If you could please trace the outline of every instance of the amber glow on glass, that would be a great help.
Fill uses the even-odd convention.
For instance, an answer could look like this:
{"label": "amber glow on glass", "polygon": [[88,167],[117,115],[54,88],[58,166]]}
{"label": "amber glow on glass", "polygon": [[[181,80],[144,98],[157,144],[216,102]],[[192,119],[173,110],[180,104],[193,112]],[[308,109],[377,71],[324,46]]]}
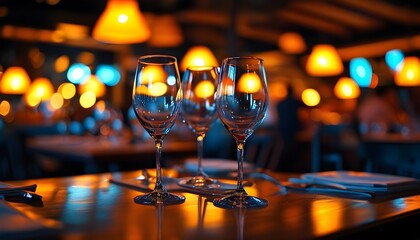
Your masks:
{"label": "amber glow on glass", "polygon": [[108,0],[107,4],[104,11],[100,16],[93,29],[92,35],[95,40],[108,43],[119,44],[131,44],[145,42],[150,38],[151,33],[145,17],[141,12],[137,0]]}
{"label": "amber glow on glass", "polygon": [[157,82],[165,82],[167,78],[167,75],[165,71],[159,66],[146,66],[141,74],[142,82],[150,84]]}
{"label": "amber glow on glass", "polygon": [[65,99],[70,99],[74,97],[76,93],[76,88],[74,84],[70,83],[64,83],[59,86],[58,91],[63,97]]}
{"label": "amber glow on glass", "polygon": [[280,49],[287,53],[292,54],[296,54],[303,53],[306,49],[306,44],[303,38],[299,33],[293,32],[286,32],[288,33],[281,34],[278,39],[278,45]]}
{"label": "amber glow on glass", "polygon": [[301,98],[304,104],[311,107],[319,104],[321,99],[320,96],[320,95],[317,90],[310,88],[308,88],[303,91],[301,95]]}
{"label": "amber glow on glass", "polygon": [[334,76],[342,73],[344,69],[343,64],[341,58],[338,54],[337,50],[333,46],[325,44],[315,45],[312,52],[309,56],[306,65],[306,70],[309,75],[314,76],[320,77],[327,76]]}
{"label": "amber glow on glass", "polygon": [[204,46],[194,46],[189,49],[184,56],[180,64],[180,67],[181,71],[186,71],[187,67],[198,66],[212,66],[216,67],[220,65],[219,64],[216,58],[212,52],[208,47]]}
{"label": "amber glow on glass", "polygon": [[196,96],[200,98],[207,98],[214,95],[215,89],[215,87],[212,81],[208,80],[203,80],[205,81],[202,81],[196,86],[194,91]]}
{"label": "amber glow on glass", "polygon": [[11,110],[11,105],[8,101],[4,100],[0,102],[0,115],[5,116],[9,114]]}
{"label": "amber glow on glass", "polygon": [[8,68],[7,68],[5,72],[3,74],[0,80],[0,92],[4,94],[24,94],[27,90],[29,87],[31,83],[29,76],[24,68],[19,66],[12,66]]}
{"label": "amber glow on glass", "polygon": [[420,61],[418,57],[410,56],[404,58],[403,64],[401,70],[395,74],[395,84],[398,86],[405,86],[403,87],[412,86],[419,86],[420,84]]}
{"label": "amber glow on glass", "polygon": [[88,108],[92,107],[95,103],[96,102],[96,98],[95,93],[91,91],[87,91],[87,92],[82,93],[79,99],[79,101],[80,105],[84,108]]}
{"label": "amber glow on glass", "polygon": [[360,89],[356,82],[352,79],[348,77],[341,77],[337,82],[334,88],[334,93],[337,98],[344,99],[353,99],[359,97],[360,93]]}
{"label": "amber glow on glass", "polygon": [[106,88],[105,84],[98,80],[98,79],[95,75],[91,75],[91,76],[88,80],[83,83],[79,85],[78,90],[79,94],[81,94],[85,92],[90,91],[94,93],[97,99],[98,98],[104,96],[106,92]]}
{"label": "amber glow on glass", "polygon": [[261,88],[261,81],[259,77],[256,73],[245,73],[247,74],[243,74],[239,80],[238,85],[238,90],[245,93],[254,93],[258,92]]}

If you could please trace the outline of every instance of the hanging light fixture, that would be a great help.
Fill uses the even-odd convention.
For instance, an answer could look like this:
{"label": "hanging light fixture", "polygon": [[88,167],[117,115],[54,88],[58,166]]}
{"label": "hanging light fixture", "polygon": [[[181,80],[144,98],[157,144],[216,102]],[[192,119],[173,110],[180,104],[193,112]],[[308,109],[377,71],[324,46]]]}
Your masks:
{"label": "hanging light fixture", "polygon": [[352,78],[346,77],[341,77],[337,82],[334,88],[334,93],[337,98],[342,99],[352,99],[356,98],[360,96],[360,89],[358,85]]}
{"label": "hanging light fixture", "polygon": [[306,70],[309,75],[314,76],[320,77],[333,76],[337,75],[343,72],[344,68],[341,58],[338,54],[337,50],[331,45],[324,44],[320,44],[315,46],[312,50],[312,52],[308,58],[306,65]]}
{"label": "hanging light fixture", "polygon": [[186,53],[180,64],[180,67],[181,71],[185,71],[187,67],[192,66],[219,66],[219,64],[216,58],[212,52],[208,47],[202,46],[194,46],[189,49]]}
{"label": "hanging light fixture", "polygon": [[407,56],[409,57],[405,57],[403,61],[401,70],[396,73],[394,81],[397,86],[402,86],[406,87],[411,86],[420,86],[420,61],[418,57],[412,56]]}
{"label": "hanging light fixture", "polygon": [[305,41],[301,35],[299,33],[295,32],[288,32],[280,35],[278,39],[278,47],[288,54],[298,54],[303,53],[306,49],[306,45]]}
{"label": "hanging light fixture", "polygon": [[107,4],[104,11],[99,18],[94,27],[92,35],[95,40],[108,43],[119,44],[132,44],[144,42],[148,40],[151,33],[144,16],[140,11],[139,6],[136,0],[108,0]]}
{"label": "hanging light fixture", "polygon": [[24,94],[29,87],[31,83],[29,76],[24,68],[19,66],[12,66],[8,68],[7,68],[5,72],[4,72],[0,81],[0,92],[4,94]]}

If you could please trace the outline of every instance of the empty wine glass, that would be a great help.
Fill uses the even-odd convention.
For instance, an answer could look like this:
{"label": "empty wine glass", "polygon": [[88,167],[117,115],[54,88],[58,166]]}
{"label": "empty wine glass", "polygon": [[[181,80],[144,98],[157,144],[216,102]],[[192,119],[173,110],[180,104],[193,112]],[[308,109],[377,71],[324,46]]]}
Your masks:
{"label": "empty wine glass", "polygon": [[214,179],[209,177],[203,170],[202,166],[203,152],[203,141],[208,130],[211,125],[217,117],[216,105],[214,96],[215,94],[219,72],[217,67],[204,67],[190,67],[185,71],[182,82],[183,97],[181,110],[183,119],[192,131],[196,134],[197,142],[197,161],[198,167],[196,176],[189,178],[182,179],[177,183],[182,186],[206,189],[212,189],[218,187]]}
{"label": "empty wine glass", "polygon": [[212,202],[215,206],[223,208],[247,208],[264,207],[268,205],[268,201],[260,198],[248,195],[245,190],[243,184],[243,171],[244,151],[245,143],[247,139],[261,123],[265,117],[269,103],[268,98],[268,92],[265,71],[262,59],[255,57],[234,57],[224,59],[221,69],[216,96],[217,112],[223,124],[236,141],[237,147],[238,172],[237,177],[237,186],[234,193],[225,197],[216,199]]}
{"label": "empty wine glass", "polygon": [[151,135],[154,140],[156,151],[156,183],[153,191],[147,194],[138,196],[134,199],[135,203],[150,205],[165,204],[177,204],[182,203],[186,200],[184,196],[167,192],[162,182],[161,155],[161,150],[164,138],[172,128],[176,120],[181,107],[182,95],[181,84],[176,57],[165,55],[147,55],[139,58],[138,60],[133,90],[133,105],[134,111],[139,121],[147,132]]}

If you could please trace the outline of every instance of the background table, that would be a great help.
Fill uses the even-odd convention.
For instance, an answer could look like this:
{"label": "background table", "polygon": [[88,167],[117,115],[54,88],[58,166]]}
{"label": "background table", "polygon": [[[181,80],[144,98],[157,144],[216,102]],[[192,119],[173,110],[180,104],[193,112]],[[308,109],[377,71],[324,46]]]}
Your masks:
{"label": "background table", "polygon": [[[21,203],[12,204],[33,218],[41,219],[50,224],[57,222],[61,224],[60,233],[61,239],[304,239],[327,238],[353,239],[368,238],[374,239],[410,236],[419,237],[418,225],[420,218],[420,195],[379,202],[373,202],[332,197],[320,195],[290,192],[286,195],[272,195],[277,190],[274,185],[264,180],[252,180],[255,184],[247,189],[248,193],[261,196],[269,201],[268,207],[260,209],[236,210],[227,210],[214,207],[210,199],[187,193],[183,193],[186,197],[186,203],[178,205],[159,207],[139,205],[132,200],[139,192],[129,188],[113,184],[106,180],[111,177],[135,178],[140,171],[108,173],[59,178],[29,180],[9,183],[18,184],[38,183],[37,193],[43,195],[43,207],[36,207]],[[275,178],[284,180],[293,175],[275,173]]]}

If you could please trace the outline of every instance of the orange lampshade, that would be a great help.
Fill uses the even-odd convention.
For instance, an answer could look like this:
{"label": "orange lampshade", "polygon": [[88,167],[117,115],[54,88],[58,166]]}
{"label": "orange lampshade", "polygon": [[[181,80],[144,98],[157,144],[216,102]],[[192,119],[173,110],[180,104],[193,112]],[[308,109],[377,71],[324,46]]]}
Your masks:
{"label": "orange lampshade", "polygon": [[420,86],[420,61],[418,57],[410,56],[404,58],[403,65],[400,71],[395,74],[395,84],[398,86]]}
{"label": "orange lampshade", "polygon": [[3,74],[0,80],[0,92],[4,94],[24,94],[30,85],[31,83],[29,76],[26,71],[23,67],[16,66],[12,66],[12,67],[7,68],[5,72]]}
{"label": "orange lampshade", "polygon": [[169,14],[158,16],[154,16],[152,19],[153,28],[151,29],[152,33],[148,43],[151,46],[159,48],[174,47],[181,45],[184,39],[181,29],[175,17]]}
{"label": "orange lampshade", "polygon": [[285,52],[291,54],[298,54],[304,52],[306,49],[306,44],[303,38],[300,34],[293,32],[288,32],[279,36],[278,40],[278,44],[279,48],[283,50]]}
{"label": "orange lampshade", "polygon": [[344,67],[341,58],[338,54],[337,50],[333,46],[325,44],[315,45],[308,59],[306,65],[306,70],[309,75],[318,77],[333,76],[337,75],[343,72]]}
{"label": "orange lampshade", "polygon": [[136,0],[108,0],[107,4],[104,11],[99,18],[94,27],[92,35],[95,40],[108,43],[119,44],[131,44],[144,42],[148,40],[151,34],[148,25],[144,16],[140,11],[138,4]]}
{"label": "orange lampshade", "polygon": [[360,96],[360,89],[356,82],[352,79],[348,77],[341,77],[337,82],[334,88],[334,94],[335,94],[337,98],[344,99],[352,99],[356,98]]}
{"label": "orange lampshade", "polygon": [[187,67],[194,66],[219,66],[219,64],[216,58],[212,52],[208,47],[202,46],[194,46],[189,49],[186,53],[180,64],[180,67],[181,71],[186,71]]}

